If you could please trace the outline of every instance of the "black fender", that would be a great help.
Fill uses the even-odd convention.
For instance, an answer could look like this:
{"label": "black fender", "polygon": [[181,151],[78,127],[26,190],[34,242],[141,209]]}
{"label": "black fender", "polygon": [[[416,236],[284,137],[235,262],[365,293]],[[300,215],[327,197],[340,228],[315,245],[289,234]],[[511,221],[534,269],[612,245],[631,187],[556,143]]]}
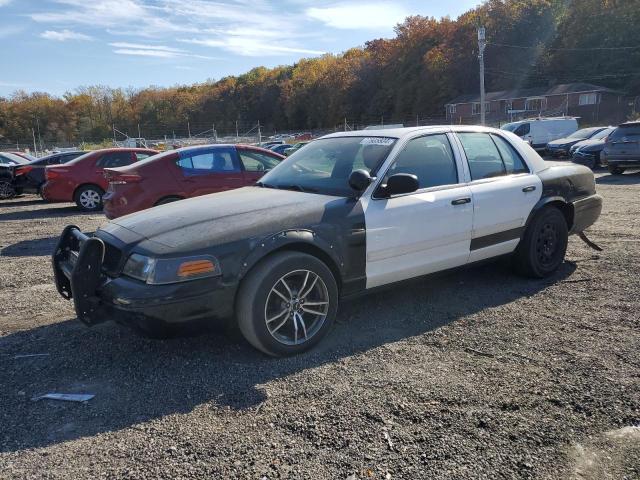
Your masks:
{"label": "black fender", "polygon": [[344,259],[342,257],[341,249],[321,236],[314,230],[301,228],[285,230],[272,234],[260,239],[253,240],[249,253],[243,260],[238,273],[238,280],[241,281],[248,272],[260,261],[267,256],[279,250],[287,249],[298,250],[318,255],[332,271],[336,277],[336,282],[341,283],[343,276]]}

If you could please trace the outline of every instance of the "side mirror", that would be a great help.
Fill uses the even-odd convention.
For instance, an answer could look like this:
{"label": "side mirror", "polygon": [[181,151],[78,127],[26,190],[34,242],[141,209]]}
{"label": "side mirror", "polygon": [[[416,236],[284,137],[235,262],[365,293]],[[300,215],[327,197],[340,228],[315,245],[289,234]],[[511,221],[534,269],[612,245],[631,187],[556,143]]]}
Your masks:
{"label": "side mirror", "polygon": [[371,178],[369,173],[366,170],[360,169],[352,172],[349,177],[348,182],[350,187],[354,190],[358,192],[362,192],[368,187],[371,182]]}
{"label": "side mirror", "polygon": [[386,186],[384,188],[384,193],[386,197],[394,195],[411,193],[417,191],[419,187],[419,184],[417,176],[412,174],[398,173],[388,178]]}

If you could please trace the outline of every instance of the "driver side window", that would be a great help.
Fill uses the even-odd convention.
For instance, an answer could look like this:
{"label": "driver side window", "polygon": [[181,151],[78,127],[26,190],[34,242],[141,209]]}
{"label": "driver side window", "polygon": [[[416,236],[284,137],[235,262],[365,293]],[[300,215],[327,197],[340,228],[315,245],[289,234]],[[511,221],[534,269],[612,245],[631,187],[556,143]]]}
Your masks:
{"label": "driver side window", "polygon": [[406,146],[399,154],[396,160],[387,172],[384,184],[390,176],[401,173],[415,175],[418,180],[420,189],[444,185],[458,184],[458,178],[456,162],[448,139],[445,134],[436,134],[410,140]]}

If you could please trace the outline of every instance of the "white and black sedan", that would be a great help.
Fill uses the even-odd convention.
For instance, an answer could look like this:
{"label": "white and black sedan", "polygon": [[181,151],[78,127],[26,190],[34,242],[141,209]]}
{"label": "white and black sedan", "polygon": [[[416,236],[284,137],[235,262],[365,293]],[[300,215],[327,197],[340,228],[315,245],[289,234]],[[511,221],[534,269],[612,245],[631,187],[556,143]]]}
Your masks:
{"label": "white and black sedan", "polygon": [[52,257],[58,291],[66,298],[73,298],[79,319],[89,325],[109,320],[133,325],[147,332],[162,332],[167,325],[196,321],[235,318],[246,339],[255,347],[273,356],[301,353],[318,343],[332,326],[341,298],[375,290],[379,287],[505,255],[511,255],[517,272],[533,277],[549,276],[563,263],[569,234],[580,233],[598,219],[602,206],[591,170],[579,165],[549,166],[528,144],[509,132],[481,127],[445,126],[335,133],[309,143],[265,175],[256,185],[156,207],[111,221],[89,236],[73,225],[66,228]]}

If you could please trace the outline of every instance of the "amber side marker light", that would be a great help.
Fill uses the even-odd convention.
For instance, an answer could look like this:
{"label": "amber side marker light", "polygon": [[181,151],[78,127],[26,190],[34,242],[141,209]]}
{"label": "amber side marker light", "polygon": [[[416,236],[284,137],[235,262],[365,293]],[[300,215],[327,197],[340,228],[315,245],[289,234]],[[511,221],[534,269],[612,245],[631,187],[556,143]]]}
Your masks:
{"label": "amber side marker light", "polygon": [[215,272],[215,266],[212,261],[206,260],[197,260],[184,262],[179,266],[178,272],[178,276],[182,278],[201,274],[206,273]]}

